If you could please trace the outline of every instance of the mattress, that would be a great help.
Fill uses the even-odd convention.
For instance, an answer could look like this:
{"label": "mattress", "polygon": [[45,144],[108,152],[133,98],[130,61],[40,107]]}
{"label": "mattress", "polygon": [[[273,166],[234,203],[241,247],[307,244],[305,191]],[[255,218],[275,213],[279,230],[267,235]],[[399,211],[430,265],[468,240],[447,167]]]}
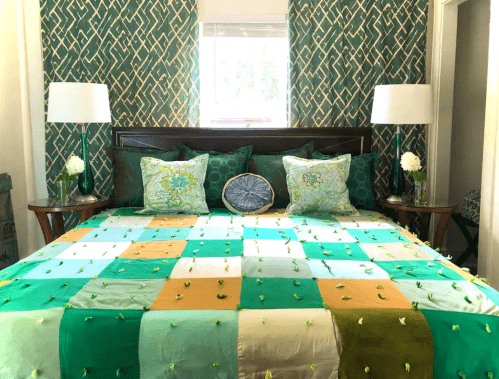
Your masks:
{"label": "mattress", "polygon": [[289,216],[274,211],[258,216],[236,216],[219,209],[206,216],[135,215],[135,208],[110,209],[90,219],[27,258],[0,272],[0,378],[209,378],[241,379],[276,378],[454,378],[499,377],[499,293],[487,285],[486,280],[474,277],[454,265],[436,251],[379,213],[362,211],[359,217],[335,217],[324,215]]}

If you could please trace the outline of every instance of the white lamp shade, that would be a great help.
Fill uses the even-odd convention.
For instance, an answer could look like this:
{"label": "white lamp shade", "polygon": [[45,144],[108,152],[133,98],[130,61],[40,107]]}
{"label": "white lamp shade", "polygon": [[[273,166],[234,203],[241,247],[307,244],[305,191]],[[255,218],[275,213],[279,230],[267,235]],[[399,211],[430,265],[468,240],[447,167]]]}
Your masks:
{"label": "white lamp shade", "polygon": [[379,85],[375,87],[374,99],[371,119],[371,123],[378,124],[428,124],[433,122],[433,106],[431,85],[421,84],[399,84],[395,85]]}
{"label": "white lamp shade", "polygon": [[49,93],[47,122],[58,123],[106,123],[111,122],[111,117],[107,84],[83,83],[61,82],[54,82],[49,84]]}

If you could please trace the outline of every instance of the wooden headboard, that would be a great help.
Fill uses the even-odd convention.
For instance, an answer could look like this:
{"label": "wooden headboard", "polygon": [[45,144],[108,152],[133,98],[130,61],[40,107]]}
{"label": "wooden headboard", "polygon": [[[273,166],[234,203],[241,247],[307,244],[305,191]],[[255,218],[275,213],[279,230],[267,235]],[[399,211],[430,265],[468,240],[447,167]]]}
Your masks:
{"label": "wooden headboard", "polygon": [[353,156],[371,152],[372,128],[278,128],[274,129],[246,128],[235,129],[219,128],[173,128],[131,127],[127,128],[117,127],[112,129],[112,140],[113,146],[122,146],[151,148],[170,151],[174,146],[182,143],[195,150],[214,150],[224,152],[228,152],[246,145],[253,145],[253,152],[258,154],[281,151],[297,148],[313,140],[315,149],[325,154],[342,153],[351,153]]}

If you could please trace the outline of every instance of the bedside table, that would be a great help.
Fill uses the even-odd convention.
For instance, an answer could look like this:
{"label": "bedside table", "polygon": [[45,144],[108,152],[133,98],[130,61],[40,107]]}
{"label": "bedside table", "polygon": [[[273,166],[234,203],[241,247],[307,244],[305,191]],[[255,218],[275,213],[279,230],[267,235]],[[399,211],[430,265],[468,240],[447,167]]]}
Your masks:
{"label": "bedside table", "polygon": [[409,221],[408,212],[414,212],[421,213],[423,228],[420,238],[423,242],[428,241],[428,233],[431,215],[434,213],[440,214],[440,218],[438,222],[434,237],[433,247],[437,249],[441,247],[444,236],[453,213],[457,208],[456,204],[443,200],[437,200],[433,202],[429,202],[425,205],[416,205],[410,202],[404,203],[390,203],[383,201],[378,203],[383,207],[393,209],[397,211],[399,221],[402,227],[409,225]]}
{"label": "bedside table", "polygon": [[[100,198],[93,202],[85,202],[85,203],[69,200],[62,202],[54,198],[46,198],[33,201],[28,204],[28,209],[34,211],[39,222],[43,233],[46,245],[50,243],[65,233],[63,218],[62,212],[71,212],[76,211],[81,212],[80,219],[80,223],[85,221],[94,215],[96,209],[102,208],[111,204],[111,200],[108,198]],[[53,232],[47,215],[51,213],[54,221],[55,237]]]}

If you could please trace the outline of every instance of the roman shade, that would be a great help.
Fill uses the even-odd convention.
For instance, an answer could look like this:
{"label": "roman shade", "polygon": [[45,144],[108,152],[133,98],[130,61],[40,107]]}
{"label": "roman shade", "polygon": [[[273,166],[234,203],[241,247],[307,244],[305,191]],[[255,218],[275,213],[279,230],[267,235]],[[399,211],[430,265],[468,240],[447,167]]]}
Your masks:
{"label": "roman shade", "polygon": [[232,0],[199,0],[199,22],[224,23],[244,23],[255,22],[284,23],[288,9],[288,0],[260,0],[248,1],[240,0],[236,1]]}

